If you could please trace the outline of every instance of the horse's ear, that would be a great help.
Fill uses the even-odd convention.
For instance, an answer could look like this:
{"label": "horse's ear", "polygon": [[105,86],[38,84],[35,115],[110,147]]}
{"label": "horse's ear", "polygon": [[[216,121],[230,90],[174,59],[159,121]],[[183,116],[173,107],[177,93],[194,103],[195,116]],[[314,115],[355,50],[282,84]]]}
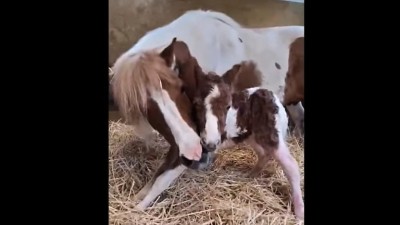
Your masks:
{"label": "horse's ear", "polygon": [[168,67],[170,67],[173,63],[174,47],[174,43],[175,45],[177,37],[174,37],[172,41],[160,54],[161,57],[165,60]]}

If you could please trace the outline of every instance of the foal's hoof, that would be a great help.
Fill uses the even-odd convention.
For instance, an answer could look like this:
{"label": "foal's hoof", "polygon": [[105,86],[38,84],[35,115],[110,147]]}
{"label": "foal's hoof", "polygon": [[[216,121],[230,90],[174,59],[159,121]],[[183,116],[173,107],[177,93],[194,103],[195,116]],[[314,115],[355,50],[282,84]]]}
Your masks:
{"label": "foal's hoof", "polygon": [[304,205],[297,207],[295,207],[295,212],[296,218],[300,220],[304,220]]}
{"label": "foal's hoof", "polygon": [[248,175],[249,178],[256,178],[260,176],[261,172],[261,170],[255,170],[253,169]]}

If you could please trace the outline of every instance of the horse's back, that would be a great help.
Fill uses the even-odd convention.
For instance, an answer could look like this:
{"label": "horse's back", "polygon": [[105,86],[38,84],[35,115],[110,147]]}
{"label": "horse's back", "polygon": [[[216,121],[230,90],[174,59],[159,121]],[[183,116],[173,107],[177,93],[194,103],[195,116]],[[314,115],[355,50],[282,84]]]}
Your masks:
{"label": "horse's back", "polygon": [[[140,51],[154,49],[160,52],[164,48],[171,42],[174,37],[181,41],[183,41],[187,44],[192,55],[197,59],[199,64],[206,73],[212,71],[218,74],[223,73],[234,64],[244,60],[244,50],[239,38],[238,32],[235,28],[239,26],[233,19],[222,13],[212,11],[192,10],[185,13],[171,22],[161,27],[152,30],[146,33],[132,48],[127,51],[130,53],[136,53]],[[220,64],[229,65],[221,67]]]}
{"label": "horse's back", "polygon": [[248,55],[249,59],[255,61],[263,76],[262,87],[269,89],[278,95],[281,101],[283,101],[285,82],[285,78],[288,71],[289,63],[288,61],[290,45],[299,37],[304,37],[304,26],[275,26],[277,27],[260,28],[251,30],[257,33],[259,37],[258,42],[253,43],[249,43],[248,49],[250,49]]}

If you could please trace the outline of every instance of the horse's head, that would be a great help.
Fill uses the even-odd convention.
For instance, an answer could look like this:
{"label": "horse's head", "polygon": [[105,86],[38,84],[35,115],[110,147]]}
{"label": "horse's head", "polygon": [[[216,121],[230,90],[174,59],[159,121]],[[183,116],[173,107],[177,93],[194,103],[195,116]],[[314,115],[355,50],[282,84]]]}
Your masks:
{"label": "horse's head", "polygon": [[196,132],[198,128],[191,118],[192,112],[192,105],[183,88],[183,82],[170,68],[164,57],[167,53],[169,46],[160,53],[153,51],[147,51],[134,54],[125,53],[116,62],[113,68],[115,74],[111,83],[113,96],[123,117],[129,122],[135,125],[142,125],[144,121],[148,121],[150,125],[166,138],[169,143],[178,145],[180,154],[191,160],[199,160],[202,152],[200,143],[200,139]]}
{"label": "horse's head", "polygon": [[183,41],[178,41],[174,38],[170,46],[164,54],[169,67],[174,70],[183,81],[184,83],[184,89],[194,106],[194,117],[197,123],[198,129],[198,133],[200,133],[201,141],[202,145],[209,151],[214,151],[217,145],[221,143],[221,138],[223,134],[227,108],[229,106],[231,99],[231,95],[229,85],[224,82],[223,78],[213,73],[205,74],[194,57],[190,53],[188,46]]}

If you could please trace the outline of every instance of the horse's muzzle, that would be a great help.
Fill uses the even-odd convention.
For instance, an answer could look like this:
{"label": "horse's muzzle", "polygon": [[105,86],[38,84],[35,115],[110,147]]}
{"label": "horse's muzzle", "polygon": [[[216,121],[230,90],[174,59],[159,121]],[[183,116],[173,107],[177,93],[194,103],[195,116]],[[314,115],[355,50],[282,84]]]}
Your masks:
{"label": "horse's muzzle", "polygon": [[188,159],[184,156],[180,156],[180,160],[183,165],[191,169],[197,170],[199,169],[203,169],[208,167],[212,160],[211,153],[208,151],[203,147],[202,149],[202,153],[201,157],[199,161],[190,160]]}

